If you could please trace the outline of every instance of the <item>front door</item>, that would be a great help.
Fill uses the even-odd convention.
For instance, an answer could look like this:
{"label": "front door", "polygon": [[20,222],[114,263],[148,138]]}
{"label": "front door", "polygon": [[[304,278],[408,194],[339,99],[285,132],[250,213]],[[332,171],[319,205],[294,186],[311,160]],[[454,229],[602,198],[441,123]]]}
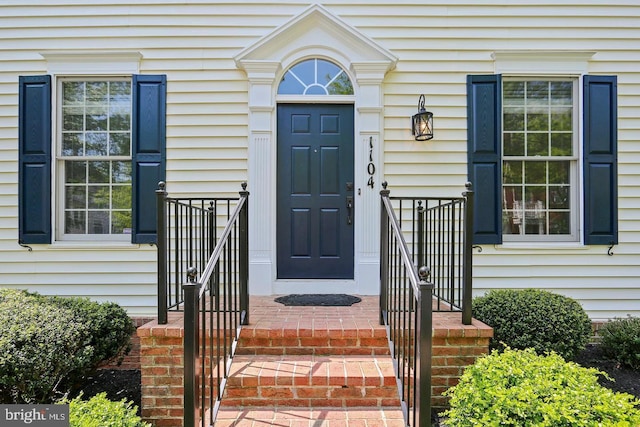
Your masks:
{"label": "front door", "polygon": [[277,259],[278,279],[352,279],[354,275],[354,138],[354,105],[298,104],[279,104],[277,112],[277,132],[278,138],[277,161]]}

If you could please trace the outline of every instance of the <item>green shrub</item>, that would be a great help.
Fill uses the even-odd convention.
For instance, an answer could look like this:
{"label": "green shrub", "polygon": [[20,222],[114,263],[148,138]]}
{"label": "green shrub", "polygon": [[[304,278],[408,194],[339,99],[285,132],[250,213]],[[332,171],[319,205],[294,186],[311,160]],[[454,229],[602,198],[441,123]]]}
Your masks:
{"label": "green shrub", "polygon": [[146,427],[151,425],[144,422],[137,415],[137,407],[125,399],[118,402],[109,401],[106,397],[106,393],[100,393],[86,401],[81,399],[80,395],[69,402],[69,419],[70,427]]}
{"label": "green shrub", "polygon": [[111,302],[100,303],[84,298],[49,297],[54,304],[73,311],[90,330],[90,339],[89,344],[94,350],[92,363],[94,367],[105,361],[116,361],[120,362],[130,349],[130,335],[135,331],[135,327],[131,319],[123,308],[116,304]]}
{"label": "green shrub", "polygon": [[533,349],[515,350],[507,348],[501,353],[494,350],[491,355],[480,358],[475,364],[467,367],[458,384],[444,393],[450,397],[450,409],[443,414],[449,418],[445,424],[449,427],[494,426],[510,425],[515,426],[565,427],[578,426],[622,426],[632,427],[640,425],[640,411],[637,407],[640,401],[628,394],[616,393],[598,384],[598,374],[603,374],[592,368],[584,368],[573,362],[567,362],[555,353],[544,356],[537,355]]}
{"label": "green shrub", "polygon": [[[111,306],[92,303],[87,300],[46,297],[20,290],[0,289],[0,403],[50,403],[69,391],[78,380],[96,368],[102,359],[116,356],[128,345],[133,326],[130,319],[123,320],[122,313]],[[122,341],[116,344],[115,337]]]}
{"label": "green shrub", "polygon": [[606,323],[599,332],[601,337],[600,345],[606,357],[615,360],[636,370],[640,370],[640,317],[630,317],[623,319],[617,319]]}
{"label": "green shrub", "polygon": [[578,302],[568,297],[542,290],[528,289],[526,290],[492,290],[485,295],[474,299],[472,307],[474,317],[494,328],[494,335],[490,344],[491,349],[499,349],[505,345],[517,349],[534,348],[540,355],[553,351],[567,359],[572,359],[588,342],[592,333],[591,320]]}
{"label": "green shrub", "polygon": [[3,403],[37,403],[51,401],[56,395],[65,377],[91,360],[94,349],[87,346],[88,328],[69,310],[64,310],[45,302],[38,296],[18,291],[0,290],[0,398]]}

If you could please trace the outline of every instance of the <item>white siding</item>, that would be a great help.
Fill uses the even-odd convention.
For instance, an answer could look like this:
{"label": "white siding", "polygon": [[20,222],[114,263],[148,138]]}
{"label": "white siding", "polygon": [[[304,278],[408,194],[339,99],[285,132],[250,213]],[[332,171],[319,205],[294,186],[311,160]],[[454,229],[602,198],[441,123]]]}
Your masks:
{"label": "white siding", "polygon": [[[620,243],[608,257],[606,247],[553,246],[499,247],[485,246],[473,256],[476,293],[499,287],[536,287],[554,290],[579,299],[594,319],[640,313],[640,112],[640,4],[637,0],[617,1],[438,1],[334,0],[321,3],[330,11],[399,58],[396,69],[387,74],[384,85],[384,174],[393,195],[458,195],[466,182],[466,74],[493,74],[492,52],[510,50],[559,50],[596,52],[588,66],[589,74],[618,74],[619,110],[619,217]],[[177,1],[73,0],[68,1],[4,0],[0,5],[0,261],[0,286],[28,287],[43,293],[74,294],[122,303],[133,314],[153,314],[155,307],[155,249],[149,246],[121,245],[115,248],[36,245],[32,252],[17,245],[17,76],[46,73],[47,64],[40,54],[49,51],[139,51],[141,74],[167,73],[167,178],[169,194],[237,194],[241,182],[247,179],[248,115],[248,84],[245,74],[237,68],[232,57],[307,8],[309,1],[250,1],[241,2]],[[407,127],[420,93],[426,94],[427,108],[435,114],[435,139],[428,142],[414,142]]]}

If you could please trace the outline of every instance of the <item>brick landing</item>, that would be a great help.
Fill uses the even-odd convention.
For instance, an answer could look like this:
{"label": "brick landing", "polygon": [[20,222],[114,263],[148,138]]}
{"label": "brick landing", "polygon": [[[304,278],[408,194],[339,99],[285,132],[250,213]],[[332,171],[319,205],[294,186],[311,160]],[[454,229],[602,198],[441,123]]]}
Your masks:
{"label": "brick landing", "polygon": [[[395,387],[388,375],[390,360],[385,327],[379,325],[378,296],[364,296],[362,302],[350,307],[286,307],[273,301],[273,297],[254,297],[250,299],[250,325],[243,327],[227,390],[228,397],[223,400],[216,426],[341,426],[345,427],[384,426],[391,427],[403,425],[397,398],[392,397]],[[176,313],[171,315],[169,324],[160,326],[153,322],[138,328],[138,335],[141,341],[142,401],[142,417],[157,426],[182,426],[182,316]],[[446,400],[440,393],[456,383],[464,368],[475,361],[478,356],[487,352],[492,329],[474,320],[473,325],[463,326],[460,313],[434,313],[432,391],[434,407],[446,407]],[[373,384],[384,384],[376,394]],[[315,383],[320,389],[311,389]]]}

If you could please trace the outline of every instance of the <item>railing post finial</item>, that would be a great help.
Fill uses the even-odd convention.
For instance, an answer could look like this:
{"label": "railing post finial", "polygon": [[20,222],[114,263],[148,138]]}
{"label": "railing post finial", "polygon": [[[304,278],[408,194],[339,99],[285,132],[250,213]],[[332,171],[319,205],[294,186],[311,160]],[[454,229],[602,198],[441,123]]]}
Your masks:
{"label": "railing post finial", "polygon": [[195,283],[197,278],[197,269],[194,267],[189,267],[187,271],[187,276],[188,282],[193,283]]}
{"label": "railing post finial", "polygon": [[466,189],[462,194],[463,196],[467,198],[472,197],[474,193],[473,188],[473,186],[471,182],[466,182],[465,185],[465,189]]}
{"label": "railing post finial", "polygon": [[390,192],[391,191],[387,189],[388,185],[387,181],[383,181],[382,184],[383,189],[380,191],[380,195],[383,197],[389,197]]}
{"label": "railing post finial", "polygon": [[241,198],[242,197],[247,197],[249,196],[249,192],[247,190],[247,182],[243,182],[241,183],[242,191],[239,192]]}
{"label": "railing post finial", "polygon": [[428,278],[430,275],[430,269],[428,266],[424,265],[420,267],[418,271],[418,274],[421,280],[426,282]]}

